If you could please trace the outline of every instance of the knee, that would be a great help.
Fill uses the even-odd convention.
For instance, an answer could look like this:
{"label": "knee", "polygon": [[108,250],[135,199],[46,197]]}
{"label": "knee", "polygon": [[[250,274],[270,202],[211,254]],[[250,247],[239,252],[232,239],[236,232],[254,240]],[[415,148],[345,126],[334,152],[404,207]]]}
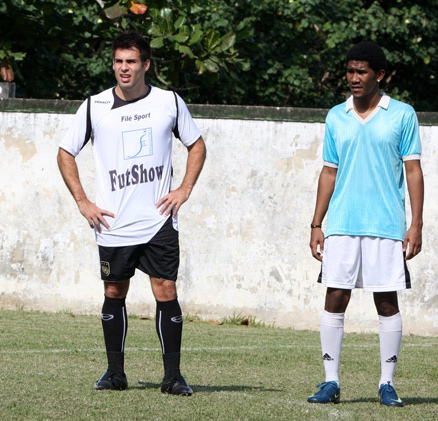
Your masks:
{"label": "knee", "polygon": [[334,302],[336,303],[329,302],[331,303],[326,303],[325,308],[326,311],[330,313],[345,313],[347,306],[342,302]]}
{"label": "knee", "polygon": [[158,301],[171,301],[177,298],[177,295],[175,282],[171,281],[163,280],[155,280],[153,287],[154,298]]}
{"label": "knee", "polygon": [[376,308],[378,315],[386,317],[391,317],[399,312],[398,299],[396,292],[386,292],[388,293],[382,292],[384,293],[374,293],[374,300]]}
{"label": "knee", "polygon": [[109,298],[117,299],[121,299],[126,298],[129,288],[129,281],[125,282],[116,282],[118,283],[112,282],[105,282],[105,296]]}
{"label": "knee", "polygon": [[350,290],[334,289],[329,288],[327,292],[325,303],[325,310],[330,313],[344,313],[346,310],[349,303],[351,292]]}
{"label": "knee", "polygon": [[398,313],[399,313],[399,310],[398,305],[394,305],[393,303],[389,303],[385,302],[387,303],[383,303],[377,308],[377,312],[379,316],[389,317],[393,316]]}

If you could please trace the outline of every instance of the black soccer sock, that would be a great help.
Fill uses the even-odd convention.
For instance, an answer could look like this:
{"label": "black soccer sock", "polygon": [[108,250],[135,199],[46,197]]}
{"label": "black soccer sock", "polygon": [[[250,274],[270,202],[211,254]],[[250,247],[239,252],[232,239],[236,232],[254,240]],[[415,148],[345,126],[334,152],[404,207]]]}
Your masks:
{"label": "black soccer sock", "polygon": [[128,323],[125,303],[125,299],[114,299],[105,296],[105,299],[103,304],[101,317],[108,362],[108,369],[120,373],[124,373],[124,348],[126,335],[128,327]]}
{"label": "black soccer sock", "polygon": [[164,371],[164,381],[169,380],[181,373],[180,372],[180,352],[176,352],[172,353],[164,354],[161,356],[163,357]]}
{"label": "black soccer sock", "polygon": [[182,314],[178,299],[175,300],[164,302],[157,301],[156,316],[156,325],[157,333],[161,343],[163,357],[164,369],[165,373],[163,378],[168,379],[180,373],[180,356],[183,320]]}

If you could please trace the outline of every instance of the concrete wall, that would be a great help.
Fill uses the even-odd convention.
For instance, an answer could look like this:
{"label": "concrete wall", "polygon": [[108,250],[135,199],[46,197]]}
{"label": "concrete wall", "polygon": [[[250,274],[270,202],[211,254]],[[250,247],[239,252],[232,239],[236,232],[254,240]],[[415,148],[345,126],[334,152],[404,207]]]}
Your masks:
{"label": "concrete wall", "polygon": [[[250,315],[267,323],[299,329],[318,329],[325,288],[316,283],[320,265],[311,256],[308,244],[318,176],[320,171],[324,125],[320,122],[198,118],[196,120],[203,133],[208,149],[208,158],[202,175],[191,197],[180,212],[181,264],[178,284],[180,301],[186,313],[217,319],[235,314]],[[93,233],[78,211],[60,176],[56,163],[57,145],[73,118],[72,114],[0,111],[0,308],[52,311],[70,311],[78,313],[99,313],[103,295],[102,283],[99,278],[99,261]],[[423,252],[409,264],[413,282],[413,289],[399,294],[404,318],[405,334],[438,335],[438,265],[436,256],[438,233],[438,126],[421,125],[424,152],[422,163],[425,176],[426,192]],[[355,290],[346,319],[346,331],[376,332],[378,325],[371,294]],[[154,302],[146,277],[140,273],[134,277],[128,299],[128,312],[150,316],[154,314]],[[89,195],[93,196],[94,182],[91,148],[87,145],[78,158],[83,183]],[[186,150],[175,141],[174,162],[176,181],[181,180],[185,167]]]}

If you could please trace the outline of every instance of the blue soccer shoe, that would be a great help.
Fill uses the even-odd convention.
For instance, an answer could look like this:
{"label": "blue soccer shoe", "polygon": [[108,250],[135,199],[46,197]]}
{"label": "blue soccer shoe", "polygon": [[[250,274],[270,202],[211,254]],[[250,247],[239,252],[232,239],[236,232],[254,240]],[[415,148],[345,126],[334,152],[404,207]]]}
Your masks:
{"label": "blue soccer shoe", "polygon": [[395,406],[402,407],[404,406],[404,402],[399,398],[393,386],[390,385],[390,382],[386,383],[388,384],[384,384],[380,385],[379,392],[380,403],[383,405],[390,406]]}
{"label": "blue soccer shoe", "polygon": [[311,403],[319,403],[323,404],[332,402],[336,404],[340,402],[340,389],[335,381],[330,381],[328,382],[323,382],[317,386],[320,390],[313,395],[308,397],[307,401]]}

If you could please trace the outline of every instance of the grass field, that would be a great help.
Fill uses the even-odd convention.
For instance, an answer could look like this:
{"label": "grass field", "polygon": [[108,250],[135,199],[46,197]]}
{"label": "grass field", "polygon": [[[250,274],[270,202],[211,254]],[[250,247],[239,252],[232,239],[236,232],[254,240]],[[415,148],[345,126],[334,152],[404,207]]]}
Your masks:
{"label": "grass field", "polygon": [[396,387],[406,404],[405,408],[388,408],[379,406],[377,394],[380,367],[378,339],[377,335],[345,334],[341,371],[342,389],[341,403],[337,405],[314,405],[306,403],[306,397],[314,392],[323,375],[318,333],[257,326],[218,325],[196,322],[185,322],[183,344],[183,373],[196,393],[191,398],[160,395],[159,386],[162,375],[161,355],[153,321],[130,318],[126,349],[126,370],[130,387],[124,392],[95,391],[92,385],[107,367],[99,316],[75,316],[71,314],[50,314],[19,311],[0,311],[0,412],[2,420],[249,420],[421,420],[438,420],[438,337],[403,337],[402,350],[397,371]]}

